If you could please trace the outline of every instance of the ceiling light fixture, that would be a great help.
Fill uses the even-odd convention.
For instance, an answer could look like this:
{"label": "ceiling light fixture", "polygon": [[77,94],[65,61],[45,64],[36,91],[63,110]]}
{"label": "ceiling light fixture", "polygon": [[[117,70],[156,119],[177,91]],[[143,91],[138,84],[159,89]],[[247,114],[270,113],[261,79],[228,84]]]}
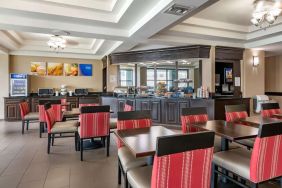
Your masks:
{"label": "ceiling light fixture", "polygon": [[52,35],[47,43],[47,44],[50,48],[54,49],[54,51],[58,52],[59,50],[63,50],[66,46],[66,41],[67,43],[66,39],[65,39],[62,37],[58,35],[54,35],[53,37]]}
{"label": "ceiling light fixture", "polygon": [[276,20],[281,13],[280,3],[278,1],[270,0],[266,1],[262,0],[258,0],[254,2],[255,9],[252,15],[251,23],[257,27],[259,27],[261,28],[269,26],[275,23]]}

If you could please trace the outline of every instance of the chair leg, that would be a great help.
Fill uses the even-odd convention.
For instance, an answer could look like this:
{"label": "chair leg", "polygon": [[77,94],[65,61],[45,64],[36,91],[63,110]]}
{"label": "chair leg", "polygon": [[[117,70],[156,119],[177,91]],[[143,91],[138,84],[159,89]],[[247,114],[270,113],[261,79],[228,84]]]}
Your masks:
{"label": "chair leg", "polygon": [[24,130],[25,122],[26,121],[22,120],[22,134],[24,134]]}
{"label": "chair leg", "polygon": [[251,188],[258,188],[258,184],[252,183],[250,185]]}
{"label": "chair leg", "polygon": [[280,178],[280,188],[282,188],[282,178]]}
{"label": "chair leg", "polygon": [[211,188],[217,188],[218,180],[218,174],[214,171],[216,170],[216,166],[213,162],[212,167],[212,175],[211,184]]}
{"label": "chair leg", "polygon": [[54,142],[55,134],[52,134],[52,146],[54,146]]}
{"label": "chair leg", "polygon": [[107,139],[107,158],[109,156],[109,152],[110,142],[110,136],[108,134]]}
{"label": "chair leg", "polygon": [[43,122],[40,122],[39,125],[39,137],[42,138],[42,134],[44,127]]}
{"label": "chair leg", "polygon": [[[120,186],[121,182],[121,170],[120,161],[118,161],[118,183]],[[119,160],[119,159],[118,158],[118,160]]]}
{"label": "chair leg", "polygon": [[51,139],[51,135],[52,134],[48,133],[48,138],[47,151],[48,155],[50,153],[50,149]]}
{"label": "chair leg", "polygon": [[26,130],[29,130],[29,120],[27,120],[26,122],[27,126],[26,124]]}
{"label": "chair leg", "polygon": [[81,161],[83,161],[83,139],[80,139],[80,153]]}
{"label": "chair leg", "polygon": [[78,140],[78,134],[79,133],[75,132],[75,151],[79,150],[78,149],[77,145],[79,144],[77,144]]}
{"label": "chair leg", "polygon": [[128,188],[128,182],[127,177],[127,173],[124,173],[124,188]]}

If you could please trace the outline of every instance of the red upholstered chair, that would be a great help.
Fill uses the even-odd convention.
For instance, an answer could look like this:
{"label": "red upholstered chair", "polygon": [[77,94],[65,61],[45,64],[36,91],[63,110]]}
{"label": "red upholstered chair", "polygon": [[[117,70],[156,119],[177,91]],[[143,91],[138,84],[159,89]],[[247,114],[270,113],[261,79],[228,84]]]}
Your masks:
{"label": "red upholstered chair", "polygon": [[281,114],[281,110],[278,103],[263,103],[265,104],[261,104],[261,116],[265,118],[266,117],[271,117],[275,114]]}
{"label": "red upholstered chair", "polygon": [[60,100],[62,105],[63,105],[62,108],[62,112],[64,112],[68,110],[67,106],[64,104],[67,104],[67,99],[63,98],[65,99],[62,99]]}
{"label": "red upholstered chair", "polygon": [[196,123],[203,123],[208,121],[208,117],[207,110],[205,107],[196,107],[192,108],[183,108],[182,111],[181,118],[182,132],[184,133],[193,132],[197,132],[197,129],[194,127],[190,126],[191,124]]}
{"label": "red upholstered chair", "polygon": [[240,119],[247,118],[248,116],[247,109],[245,105],[243,104],[239,105],[225,105],[225,109],[226,121],[229,122],[233,122],[240,121]]}
{"label": "red upholstered chair", "polygon": [[[71,137],[75,137],[75,148],[77,151],[77,142],[78,134],[77,129],[78,125],[78,121],[71,121],[57,122],[56,119],[56,113],[54,109],[54,106],[57,111],[56,105],[51,105],[51,103],[47,103],[44,105],[45,111],[45,118],[47,125],[48,138],[47,151],[48,155],[50,152],[51,138],[52,140],[52,144],[53,146],[54,138]],[[66,135],[68,136],[62,135],[65,133],[74,133],[74,134],[70,136]],[[61,135],[56,137],[55,136],[55,135]]]}
{"label": "red upholstered chair", "polygon": [[96,138],[98,137],[102,138],[107,139],[107,156],[109,156],[109,146],[110,142],[109,131],[110,111],[110,106],[83,106],[82,108],[81,106],[80,125],[78,131],[79,135],[80,149],[81,157],[81,161],[83,161],[83,140],[88,139]]}
{"label": "red upholstered chair", "polygon": [[63,116],[62,111],[62,109],[61,100],[53,100],[45,99],[43,100],[39,100],[39,106],[38,104],[39,110],[39,114],[40,130],[39,128],[40,139],[42,136],[42,132],[44,132],[44,127],[46,124],[45,110],[44,106],[46,103],[50,103],[55,114],[55,120],[58,122],[62,121]]}
{"label": "red upholstered chair", "polygon": [[[118,150],[118,183],[121,184],[121,175],[123,175],[124,180],[126,188],[128,187],[127,174],[128,171],[134,168],[144,166],[148,163],[147,162],[145,158],[140,158],[136,159],[131,153],[127,147],[123,145],[123,144],[118,138],[117,142]],[[151,111],[131,111],[129,112],[118,112],[117,130],[132,129],[144,128],[152,126]]]}
{"label": "red upholstered chair", "polygon": [[20,112],[21,116],[22,124],[22,134],[24,134],[24,129],[26,123],[26,128],[28,131],[30,121],[38,121],[39,119],[39,113],[35,112],[30,112],[29,104],[25,101],[23,101],[19,103]]}
{"label": "red upholstered chair", "polygon": [[[282,177],[282,136],[282,123],[274,123],[272,124],[268,124],[260,125],[258,135],[255,140],[254,146],[252,151],[247,150],[242,148],[238,149],[221,152],[215,154],[213,162],[214,163],[213,168],[214,177],[213,182],[217,182],[218,174],[225,176],[231,173],[234,173],[233,179],[235,183],[243,185],[246,181],[250,183],[250,187],[254,187],[257,188],[260,183],[270,180]],[[226,174],[222,174],[218,169],[219,168],[226,170]]]}
{"label": "red upholstered chair", "polygon": [[150,166],[132,169],[128,173],[128,180],[130,185],[134,188],[140,187],[145,188],[210,188],[211,172],[213,154],[214,132],[198,132],[188,134],[160,137],[157,139],[156,152],[154,159],[153,167]]}

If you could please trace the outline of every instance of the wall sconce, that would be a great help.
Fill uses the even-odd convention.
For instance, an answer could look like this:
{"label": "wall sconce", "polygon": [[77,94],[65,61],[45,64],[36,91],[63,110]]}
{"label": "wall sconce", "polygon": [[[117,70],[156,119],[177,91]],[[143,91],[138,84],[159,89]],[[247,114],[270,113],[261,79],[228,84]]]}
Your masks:
{"label": "wall sconce", "polygon": [[253,56],[253,66],[256,67],[258,66],[260,62],[259,61],[259,57],[257,56]]}

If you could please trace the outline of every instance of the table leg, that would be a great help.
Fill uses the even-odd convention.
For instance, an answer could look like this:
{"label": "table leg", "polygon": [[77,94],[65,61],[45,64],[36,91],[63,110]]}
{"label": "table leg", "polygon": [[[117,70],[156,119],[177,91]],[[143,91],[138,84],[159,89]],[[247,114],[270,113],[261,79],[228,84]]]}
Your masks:
{"label": "table leg", "polygon": [[229,140],[225,138],[222,137],[221,140],[221,151],[224,151],[229,150]]}
{"label": "table leg", "polygon": [[155,156],[150,156],[148,157],[147,158],[147,164],[149,165],[153,165],[154,157]]}

